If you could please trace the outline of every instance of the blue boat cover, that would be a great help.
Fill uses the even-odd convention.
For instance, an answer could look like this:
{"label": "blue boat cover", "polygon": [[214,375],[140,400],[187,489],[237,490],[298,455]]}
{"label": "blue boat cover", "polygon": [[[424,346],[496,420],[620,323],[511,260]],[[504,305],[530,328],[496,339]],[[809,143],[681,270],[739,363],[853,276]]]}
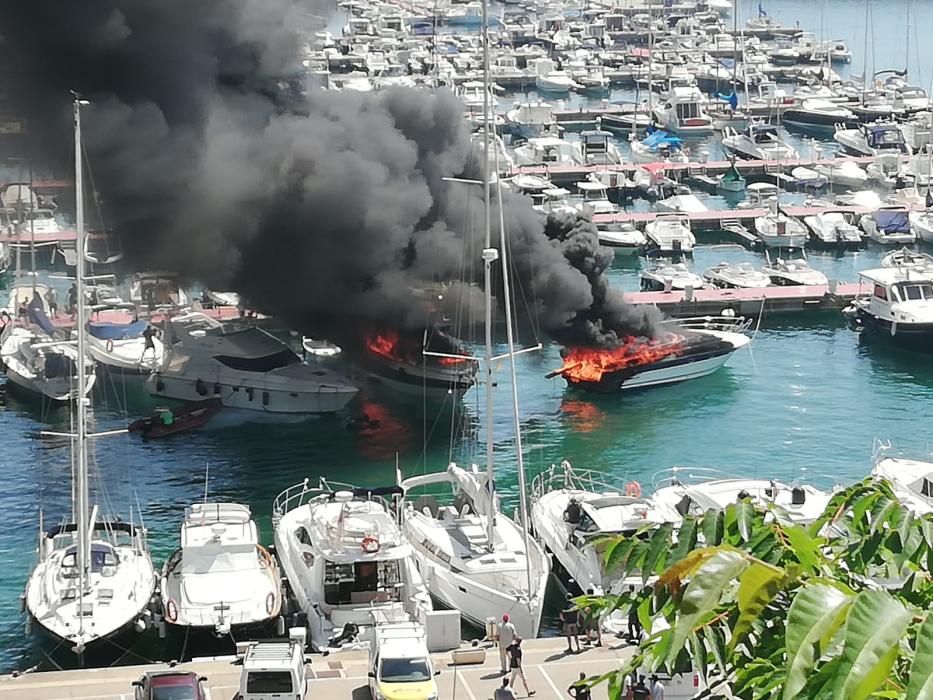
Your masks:
{"label": "blue boat cover", "polygon": [[27,308],[27,312],[30,322],[39,327],[50,337],[54,335],[56,329],[46,314],[42,300],[38,292],[34,292],[33,297]]}
{"label": "blue boat cover", "polygon": [[683,142],[680,138],[668,134],[662,130],[656,130],[648,135],[643,141],[643,144],[651,150],[655,150],[666,145],[673,149],[680,148]]}
{"label": "blue boat cover", "polygon": [[148,321],[143,320],[128,324],[96,323],[88,323],[88,330],[91,335],[101,340],[119,340],[139,337],[148,325]]}
{"label": "blue boat cover", "polygon": [[879,229],[887,233],[907,233],[911,230],[907,211],[878,211],[872,215]]}

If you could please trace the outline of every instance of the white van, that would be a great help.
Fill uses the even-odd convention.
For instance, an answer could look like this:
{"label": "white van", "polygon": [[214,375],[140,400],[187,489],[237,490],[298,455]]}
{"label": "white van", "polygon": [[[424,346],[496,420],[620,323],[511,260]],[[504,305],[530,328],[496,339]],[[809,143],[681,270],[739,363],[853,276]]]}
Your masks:
{"label": "white van", "polygon": [[303,700],[308,686],[305,668],[304,645],[304,629],[298,629],[289,639],[257,642],[250,643],[245,649],[239,689],[236,700]]}

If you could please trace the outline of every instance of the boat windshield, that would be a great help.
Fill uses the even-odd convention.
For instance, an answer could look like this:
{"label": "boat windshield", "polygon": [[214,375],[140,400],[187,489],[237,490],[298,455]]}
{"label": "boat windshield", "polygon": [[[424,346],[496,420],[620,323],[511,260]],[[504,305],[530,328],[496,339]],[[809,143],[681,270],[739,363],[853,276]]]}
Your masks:
{"label": "boat windshield", "polygon": [[696,118],[700,117],[700,105],[694,102],[690,102],[688,103],[680,103],[676,104],[676,113],[679,119],[683,120],[686,119]]}
{"label": "boat windshield", "polygon": [[430,680],[431,676],[426,660],[420,658],[402,659],[386,658],[382,660],[380,672],[380,680],[390,683],[423,682]]}
{"label": "boat windshield", "polygon": [[338,563],[331,561],[326,562],[324,576],[324,584],[325,602],[329,605],[355,605],[394,602],[399,600],[402,585],[398,560],[387,561],[364,561],[352,563]]}
{"label": "boat windshield", "polygon": [[910,301],[933,300],[933,283],[927,282],[917,283],[900,283],[894,286],[895,296],[901,301]]}
{"label": "boat windshield", "polygon": [[263,373],[287,366],[300,363],[300,358],[288,348],[276,353],[259,357],[243,357],[223,355],[214,356],[216,360],[229,368],[241,371]]}

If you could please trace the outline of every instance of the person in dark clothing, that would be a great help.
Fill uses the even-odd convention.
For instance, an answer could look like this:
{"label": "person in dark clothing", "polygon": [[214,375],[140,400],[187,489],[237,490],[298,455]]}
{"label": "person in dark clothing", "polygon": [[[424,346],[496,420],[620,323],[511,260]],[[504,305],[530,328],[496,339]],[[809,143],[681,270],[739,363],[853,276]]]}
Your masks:
{"label": "person in dark clothing", "polygon": [[76,284],[74,282],[68,290],[66,298],[66,312],[70,314],[73,318],[75,316],[77,309],[77,303],[78,297]]}
{"label": "person in dark clothing", "polygon": [[587,686],[581,684],[586,680],[586,676],[585,672],[580,672],[579,681],[568,688],[568,694],[575,700],[591,700],[591,689]]}
{"label": "person in dark clothing", "polygon": [[638,616],[638,607],[635,598],[635,591],[634,586],[629,586],[629,595],[632,602],[630,606],[628,617],[628,634],[629,640],[637,643],[640,637],[642,629],[640,620]]}
{"label": "person in dark clothing", "polygon": [[640,675],[637,683],[633,686],[632,690],[633,700],[650,700],[650,690],[646,682],[646,678],[644,675]]}
{"label": "person in dark clothing", "polygon": [[580,652],[579,631],[579,611],[573,600],[572,596],[568,593],[567,600],[567,606],[561,611],[560,616],[563,632],[567,639],[568,647],[567,649],[568,653],[573,653],[573,642],[576,642],[576,651]]}
{"label": "person in dark clothing", "polygon": [[582,514],[582,509],[579,502],[575,498],[571,498],[564,512],[564,521],[571,525],[576,525],[581,522]]}
{"label": "person in dark clothing", "polygon": [[526,691],[526,695],[530,696],[534,695],[536,691],[529,689],[522,665],[522,659],[523,653],[521,647],[522,638],[516,636],[512,644],[508,646],[506,650],[509,655],[511,672],[509,682],[510,687],[514,687],[516,678],[521,678]]}
{"label": "person in dark clothing", "polygon": [[[593,643],[598,647],[602,647],[599,614],[598,610],[588,606],[582,610],[582,628],[585,642],[589,643]],[[588,588],[586,592],[586,596],[594,596],[595,592],[593,588]]]}
{"label": "person in dark clothing", "polygon": [[142,334],[144,341],[144,349],[140,361],[142,361],[145,357],[147,352],[151,350],[152,352],[153,359],[156,359],[157,355],[155,345],[153,339],[156,333],[155,329],[150,325],[146,326]]}

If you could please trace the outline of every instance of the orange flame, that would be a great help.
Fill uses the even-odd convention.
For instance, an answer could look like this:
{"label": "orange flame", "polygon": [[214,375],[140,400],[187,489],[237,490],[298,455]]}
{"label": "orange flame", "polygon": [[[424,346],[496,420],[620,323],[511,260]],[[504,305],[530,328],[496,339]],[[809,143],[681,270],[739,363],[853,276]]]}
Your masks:
{"label": "orange flame", "polygon": [[622,370],[632,367],[655,363],[667,358],[679,356],[684,348],[684,337],[670,332],[658,338],[649,339],[645,338],[625,337],[622,344],[611,349],[571,348],[564,355],[562,368],[550,376],[563,375],[570,383],[583,382],[599,383],[605,374]]}
{"label": "orange flame", "polygon": [[395,361],[405,361],[406,359],[400,349],[400,339],[397,331],[389,329],[381,332],[372,332],[367,334],[366,339],[366,345],[369,351],[384,358]]}

